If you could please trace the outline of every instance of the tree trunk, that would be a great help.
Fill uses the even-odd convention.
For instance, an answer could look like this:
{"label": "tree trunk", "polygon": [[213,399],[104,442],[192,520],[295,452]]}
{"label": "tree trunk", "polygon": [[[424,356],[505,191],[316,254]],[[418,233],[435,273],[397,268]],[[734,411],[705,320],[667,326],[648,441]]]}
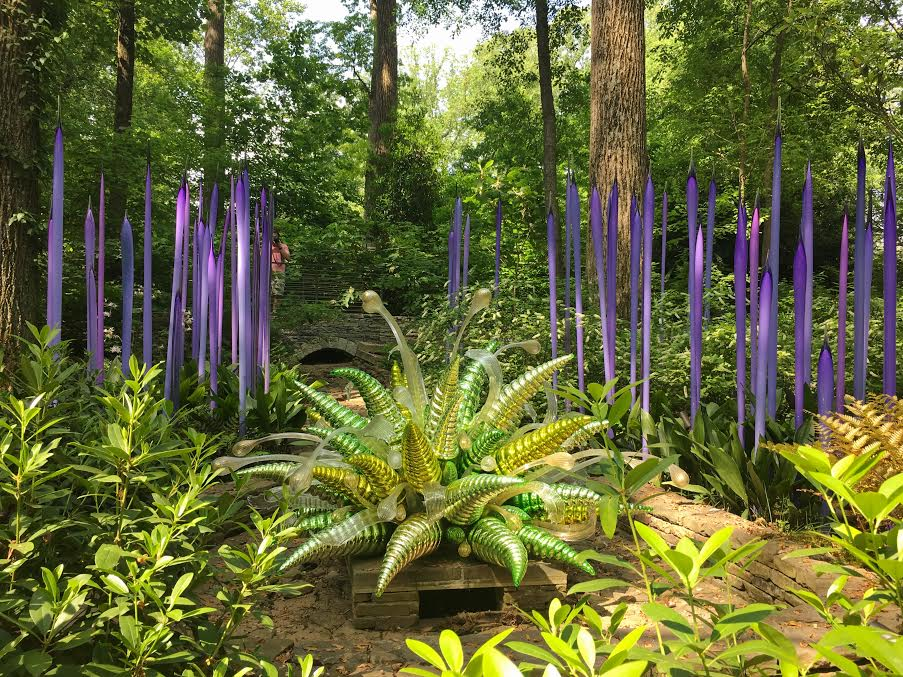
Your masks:
{"label": "tree trunk", "polygon": [[24,321],[37,321],[36,310],[40,305],[34,291],[40,288],[32,238],[28,234],[30,230],[37,229],[38,207],[38,173],[37,169],[39,96],[38,69],[31,68],[37,51],[41,50],[41,39],[34,31],[43,8],[40,0],[0,0],[0,350],[6,350],[6,360],[14,351],[16,335],[24,335]]}
{"label": "tree trunk", "polygon": [[[557,158],[556,147],[557,143],[556,118],[552,85],[550,48],[549,43],[548,0],[536,0],[536,33],[540,95],[543,125],[543,185],[546,208],[551,210],[556,220],[556,224],[560,224],[557,201]],[[556,229],[556,239],[559,237]],[[558,252],[562,248],[557,247]]]}
{"label": "tree trunk", "polygon": [[[775,38],[770,83],[769,106],[775,127],[778,123],[780,100],[780,87],[783,51],[785,47],[788,23],[792,8],[793,0],[787,0],[786,18],[788,22],[780,29]],[[772,222],[770,217],[764,222],[761,234],[761,260],[765,261],[768,257]],[[768,156],[764,173],[763,188],[770,188],[772,181],[773,167],[772,156]]]}
{"label": "tree trunk", "polygon": [[739,180],[740,200],[744,202],[746,195],[746,190],[748,179],[747,173],[748,153],[748,127],[751,99],[751,84],[748,60],[748,53],[750,41],[750,29],[752,9],[752,0],[747,0],[744,18],[744,26],[741,53],[741,75],[743,86],[743,105],[739,133]]}
{"label": "tree trunk", "polygon": [[[617,179],[619,186],[617,266],[617,305],[623,310],[629,297],[630,207],[632,195],[641,193],[648,164],[646,144],[644,4],[641,0],[592,0],[591,13],[590,118],[590,179],[598,189],[604,206],[613,181]],[[591,247],[587,246],[587,279],[592,279],[596,269]]]}
{"label": "tree trunk", "polygon": [[370,154],[365,180],[365,217],[372,220],[380,211],[380,199],[384,191],[380,183],[391,154],[392,135],[398,99],[397,81],[398,75],[398,60],[396,26],[396,0],[370,0],[371,18],[374,30],[373,59],[369,97],[369,118],[370,126],[368,136]]}
{"label": "tree trunk", "polygon": [[132,118],[135,64],[135,23],[136,17],[134,0],[120,0],[118,7],[119,23],[116,50],[117,74],[114,110],[113,171],[109,172],[110,180],[110,200],[108,213],[114,226],[118,226],[124,215],[127,189],[125,178],[128,174],[119,159],[130,157],[125,148],[129,141]]}
{"label": "tree trunk", "polygon": [[207,21],[204,39],[204,75],[209,99],[207,103],[204,137],[205,145],[205,185],[211,190],[214,181],[219,181],[226,165],[224,124],[225,114],[224,6],[226,0],[207,0]]}

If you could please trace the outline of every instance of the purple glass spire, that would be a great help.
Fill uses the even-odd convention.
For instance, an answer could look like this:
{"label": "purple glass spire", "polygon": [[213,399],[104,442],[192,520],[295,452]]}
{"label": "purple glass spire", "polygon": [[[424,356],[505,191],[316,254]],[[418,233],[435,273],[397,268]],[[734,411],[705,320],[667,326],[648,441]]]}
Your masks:
{"label": "purple glass spire", "polygon": [[702,306],[704,249],[702,228],[697,226],[693,250],[694,258],[691,267],[691,275],[692,279],[690,303],[690,398],[691,422],[695,421],[695,417],[700,405],[701,394],[702,336],[702,321],[703,310]]}
{"label": "purple glass spire", "polygon": [[[755,461],[759,444],[764,435],[766,418],[767,392],[766,382],[767,378],[768,362],[767,352],[764,347],[757,354],[758,363],[756,372],[755,393],[754,449],[753,454],[753,461]],[[766,265],[762,277],[760,291],[759,306],[760,310],[758,335],[763,338],[769,335],[772,318],[771,306],[772,300],[772,275],[770,267]]]}
{"label": "purple glass spire", "polygon": [[802,357],[803,375],[805,383],[809,384],[812,380],[812,313],[813,291],[813,187],[811,169],[811,163],[807,163],[802,202],[801,235],[805,253],[806,264],[805,277],[805,294]]}
{"label": "purple glass spire", "polygon": [[581,267],[581,224],[579,192],[576,184],[572,181],[570,189],[572,193],[573,219],[571,230],[575,287],[576,350],[578,387],[581,392],[585,392],[585,367],[583,309]]}
{"label": "purple glass spire", "polygon": [[[770,225],[770,239],[768,259],[772,276],[772,295],[770,309],[772,316],[770,320],[766,346],[767,364],[767,393],[769,417],[774,418],[776,414],[777,376],[777,342],[779,265],[781,190],[782,133],[779,119],[777,126],[775,138],[772,183],[772,211]],[[762,349],[761,338],[759,348]]]}
{"label": "purple glass spire", "polygon": [[630,230],[629,279],[630,277],[629,300],[630,304],[629,315],[630,326],[629,331],[630,360],[631,406],[636,402],[637,360],[638,299],[639,289],[640,260],[642,237],[640,218],[636,196],[631,197],[629,226]]}
{"label": "purple glass spire", "polygon": [[52,175],[52,187],[51,210],[48,232],[47,321],[48,326],[57,330],[56,334],[51,340],[51,344],[59,343],[61,336],[62,302],[63,229],[64,225],[63,204],[64,174],[63,133],[58,123],[55,134]]}
{"label": "purple glass spire", "polygon": [[122,224],[120,236],[121,244],[122,278],[122,304],[121,361],[123,375],[129,376],[129,363],[132,353],[131,343],[132,333],[134,286],[134,248],[132,227],[126,215]]}
{"label": "purple glass spire", "polygon": [[757,353],[758,349],[759,291],[760,225],[760,217],[759,200],[757,194],[754,206],[752,222],[750,230],[749,249],[750,329],[750,384],[755,385],[758,363]]}
{"label": "purple glass spire", "polygon": [[804,415],[803,402],[805,379],[805,317],[806,271],[807,263],[804,242],[800,240],[796,249],[793,262],[794,317],[795,357],[794,380],[794,400],[795,428],[799,428],[802,424]]}
{"label": "purple glass spire", "polygon": [[[557,252],[555,232],[556,226],[554,216],[550,209],[547,216],[547,238],[549,285],[549,310],[551,345],[551,355],[554,360],[558,355],[557,298]],[[553,387],[557,387],[557,372],[553,376]]]}
{"label": "purple glass spire", "polygon": [[745,205],[740,201],[738,209],[737,231],[735,239],[734,254],[735,329],[736,333],[736,342],[735,361],[736,365],[737,409],[738,435],[741,446],[745,446],[744,439],[746,380],[746,285],[747,263],[747,243],[746,239],[747,217]]}
{"label": "purple glass spire", "polygon": [[884,194],[884,268],[883,272],[884,336],[883,392],[888,395],[896,395],[896,351],[897,293],[897,225],[896,202],[896,181],[892,143],[888,140],[888,157],[886,171]]}
{"label": "purple glass spire", "polygon": [[[647,175],[643,201],[642,254],[643,285],[642,306],[642,354],[641,377],[643,381],[641,388],[641,406],[644,411],[649,411],[650,403],[651,332],[652,318],[652,294],[651,290],[652,278],[652,243],[654,223],[655,196],[651,175]],[[648,449],[643,439],[643,457],[648,456]]]}
{"label": "purple glass spire", "polygon": [[145,190],[144,220],[143,259],[142,324],[143,338],[143,361],[148,367],[153,363],[152,354],[152,226],[152,188],[150,159],[148,158],[146,169]]}
{"label": "purple glass spire", "polygon": [[[603,348],[604,378],[606,382],[614,378],[614,368],[612,356],[612,347],[609,342],[607,330],[608,325],[607,316],[607,307],[605,275],[603,251],[603,219],[600,195],[597,188],[593,187],[591,192],[590,203],[590,227],[593,250],[596,266],[598,295],[600,312],[600,326]],[[613,400],[609,396],[609,401]]]}

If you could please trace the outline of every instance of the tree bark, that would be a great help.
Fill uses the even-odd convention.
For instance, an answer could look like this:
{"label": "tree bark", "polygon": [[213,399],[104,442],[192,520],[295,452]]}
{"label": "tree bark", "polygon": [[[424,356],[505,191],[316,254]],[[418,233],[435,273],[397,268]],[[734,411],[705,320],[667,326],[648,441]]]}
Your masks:
{"label": "tree bark", "polygon": [[[641,193],[648,165],[646,144],[644,2],[640,0],[592,0],[591,18],[590,95],[590,179],[598,189],[604,206],[613,181],[617,179],[619,187],[617,264],[617,305],[623,310],[629,295],[630,209],[631,195]],[[594,275],[595,263],[591,247],[587,247],[586,263],[588,280]]]}
{"label": "tree bark", "polygon": [[[775,37],[770,83],[769,106],[775,127],[778,123],[780,100],[780,88],[783,52],[785,48],[789,18],[792,11],[793,0],[787,0],[786,17],[788,21],[779,31]],[[761,235],[762,246],[761,251],[761,260],[767,260],[769,250],[772,222],[770,217],[764,222]],[[772,156],[768,156],[764,173],[763,188],[770,188],[772,181],[773,167]]]}
{"label": "tree bark", "polygon": [[368,110],[370,126],[368,136],[370,154],[365,180],[365,216],[372,221],[380,210],[379,204],[383,191],[380,182],[391,156],[392,135],[398,100],[397,80],[398,76],[398,59],[396,25],[397,18],[396,0],[370,0],[371,18],[374,30],[373,59]]}
{"label": "tree bark", "polygon": [[748,153],[748,127],[751,99],[751,82],[748,61],[748,52],[750,44],[750,29],[752,9],[752,0],[747,0],[744,18],[744,26],[741,53],[741,75],[743,86],[743,101],[742,114],[739,132],[739,180],[740,200],[744,202],[746,195],[746,190],[748,179],[747,173]]}
{"label": "tree bark", "polygon": [[7,361],[15,350],[15,336],[23,334],[25,320],[35,321],[38,304],[35,291],[40,288],[34,254],[35,248],[28,231],[35,229],[38,212],[38,160],[39,70],[32,68],[36,54],[41,46],[40,36],[35,33],[38,19],[42,11],[42,0],[0,0],[0,349],[5,350]]}
{"label": "tree bark", "polygon": [[[535,0],[536,16],[536,34],[541,108],[543,125],[543,181],[544,195],[547,209],[552,211],[557,224],[559,224],[557,198],[557,142],[556,119],[552,83],[549,37],[548,6],[547,0]],[[558,229],[556,229],[556,240],[558,237]],[[557,247],[558,252],[562,249]]]}
{"label": "tree bark", "polygon": [[207,8],[207,21],[204,39],[204,74],[208,97],[204,135],[205,147],[205,184],[211,189],[214,181],[219,181],[226,165],[225,146],[225,55],[224,50],[225,0],[206,0]]}
{"label": "tree bark", "polygon": [[109,212],[112,224],[118,225],[124,214],[127,188],[123,180],[127,173],[121,165],[120,158],[128,157],[124,147],[129,142],[132,119],[135,66],[135,47],[136,37],[135,26],[136,16],[134,0],[120,0],[118,7],[118,16],[119,20],[116,50],[117,73],[114,110],[113,170],[110,174],[110,195]]}

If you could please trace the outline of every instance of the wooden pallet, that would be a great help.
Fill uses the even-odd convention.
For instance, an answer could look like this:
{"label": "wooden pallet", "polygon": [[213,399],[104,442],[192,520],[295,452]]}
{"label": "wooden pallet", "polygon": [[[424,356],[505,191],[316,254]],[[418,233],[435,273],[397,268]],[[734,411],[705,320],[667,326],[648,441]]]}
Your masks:
{"label": "wooden pallet", "polygon": [[401,571],[392,581],[387,591],[379,598],[375,598],[374,592],[382,559],[350,559],[349,564],[352,587],[352,620],[354,627],[362,629],[383,629],[412,626],[420,619],[420,593],[426,591],[443,591],[485,589],[495,589],[498,608],[516,606],[523,609],[543,609],[555,596],[564,596],[567,586],[567,573],[547,563],[531,561],[521,584],[517,589],[511,583],[510,573],[503,568],[469,559],[446,555],[435,555],[414,562]]}

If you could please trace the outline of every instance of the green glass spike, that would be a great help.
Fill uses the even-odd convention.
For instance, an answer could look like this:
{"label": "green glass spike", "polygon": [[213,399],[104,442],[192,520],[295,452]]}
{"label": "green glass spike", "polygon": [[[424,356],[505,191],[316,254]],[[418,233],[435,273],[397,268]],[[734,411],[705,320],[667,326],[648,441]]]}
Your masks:
{"label": "green glass spike", "polygon": [[301,432],[316,435],[325,440],[328,436],[328,447],[337,450],[343,457],[359,454],[373,454],[373,451],[358,437],[352,433],[342,432],[334,432],[330,429],[316,426],[305,426],[301,428]]}
{"label": "green glass spike", "polygon": [[474,523],[482,516],[485,506],[498,495],[510,487],[522,484],[524,480],[514,477],[490,474],[473,474],[457,480],[450,485],[446,493],[446,500],[447,506],[442,516],[453,524],[465,525]]}
{"label": "green glass spike", "polygon": [[333,490],[343,495],[349,500],[364,507],[378,502],[379,498],[369,481],[363,476],[358,474],[352,469],[317,465],[312,468],[312,477]]}
{"label": "green glass spike", "polygon": [[254,465],[246,466],[237,470],[233,471],[233,475],[240,478],[248,478],[280,482],[284,483],[291,474],[298,469],[300,463],[287,462],[271,462]]}
{"label": "green glass spike", "polygon": [[406,481],[417,491],[422,491],[425,486],[432,482],[438,482],[441,476],[439,461],[424,433],[415,422],[411,421],[406,424],[402,438],[402,473]]}
{"label": "green glass spike", "polygon": [[577,415],[566,418],[555,420],[535,430],[529,432],[499,448],[495,453],[499,473],[508,474],[521,466],[559,451],[562,443],[582,427],[593,421],[593,417],[584,415]]}
{"label": "green glass spike", "polygon": [[444,414],[457,397],[460,363],[460,357],[456,356],[452,361],[446,373],[437,386],[429,406],[424,429],[427,436],[432,437],[435,433]]}
{"label": "green glass spike", "polygon": [[560,447],[561,451],[570,451],[587,443],[593,436],[602,431],[605,427],[601,421],[595,419],[582,427],[565,440]]}
{"label": "green glass spike", "polygon": [[393,389],[399,387],[407,387],[407,381],[400,364],[397,360],[393,360],[391,367],[391,378],[390,382]]}
{"label": "green glass spike", "polygon": [[375,378],[369,374],[359,369],[347,367],[331,370],[330,375],[346,379],[355,385],[363,400],[370,418],[382,415],[395,428],[400,430],[404,425],[404,420],[396,403],[386,388]]}
{"label": "green glass spike", "polygon": [[321,416],[334,427],[339,428],[345,427],[356,428],[364,428],[369,420],[359,415],[350,409],[342,405],[329,395],[300,382],[297,386],[299,390]]}
{"label": "green glass spike", "polygon": [[438,520],[434,520],[421,513],[408,518],[397,527],[386,546],[386,553],[379,572],[374,596],[380,597],[397,573],[411,562],[434,551],[439,545],[441,538],[441,528]]}
{"label": "green glass spike", "polygon": [[465,450],[460,458],[461,469],[466,469],[475,465],[479,465],[482,459],[486,456],[494,452],[499,445],[509,436],[509,433],[495,428],[483,428],[472,441],[470,448]]}
{"label": "green glass spike", "polygon": [[449,526],[445,532],[445,540],[455,545],[459,545],[467,539],[467,535],[464,529],[459,526]]}
{"label": "green glass spike", "polygon": [[[347,556],[364,555],[374,555],[385,551],[393,531],[394,525],[390,523],[381,522],[368,527],[341,545],[337,546],[324,543],[320,538],[330,530],[312,536],[295,550],[278,565],[277,572],[282,573],[292,567],[306,562],[317,561]],[[338,528],[342,525],[338,524],[330,528]]]}
{"label": "green glass spike", "polygon": [[[478,410],[486,380],[486,374],[480,362],[467,358],[461,369],[459,381],[459,392],[462,397],[462,403],[459,413],[459,425],[466,428],[472,421]],[[500,341],[492,340],[483,348],[487,352],[494,353],[501,345]]]}
{"label": "green glass spike", "polygon": [[559,371],[574,357],[569,354],[557,358],[532,368],[516,379],[503,387],[491,409],[487,421],[490,425],[503,430],[509,430],[520,421],[523,407],[536,395],[551,378],[554,372]]}
{"label": "green glass spike", "polygon": [[551,485],[555,492],[559,495],[566,501],[582,501],[591,504],[597,504],[604,496],[582,485],[563,483],[557,483]]}
{"label": "green glass spike", "polygon": [[345,462],[360,473],[369,483],[377,497],[381,499],[388,495],[401,479],[396,472],[388,463],[378,456],[367,454],[359,454],[345,458]]}
{"label": "green glass spike", "polygon": [[531,525],[524,525],[515,535],[523,542],[529,554],[541,559],[560,561],[570,566],[575,567],[591,575],[595,574],[593,567],[587,562],[579,561],[579,553],[572,547],[556,536],[541,528]]}
{"label": "green glass spike", "polygon": [[442,475],[440,481],[443,486],[447,486],[458,479],[458,473],[457,466],[454,461],[446,461],[442,467]]}
{"label": "green glass spike", "polygon": [[517,536],[506,526],[502,520],[495,518],[483,518],[477,522],[467,535],[474,555],[481,560],[507,568],[511,574],[514,587],[519,587],[528,565],[528,554],[525,546]]}
{"label": "green glass spike", "polygon": [[[347,518],[351,513],[345,510],[338,511],[334,510],[330,510],[307,515],[301,515],[294,525],[298,530],[312,532],[321,531]],[[335,517],[338,512],[339,517]]]}
{"label": "green glass spike", "polygon": [[458,414],[462,401],[459,396],[451,405],[442,416],[437,430],[434,436],[434,447],[437,454],[442,460],[451,460],[456,458],[459,452],[458,443]]}

